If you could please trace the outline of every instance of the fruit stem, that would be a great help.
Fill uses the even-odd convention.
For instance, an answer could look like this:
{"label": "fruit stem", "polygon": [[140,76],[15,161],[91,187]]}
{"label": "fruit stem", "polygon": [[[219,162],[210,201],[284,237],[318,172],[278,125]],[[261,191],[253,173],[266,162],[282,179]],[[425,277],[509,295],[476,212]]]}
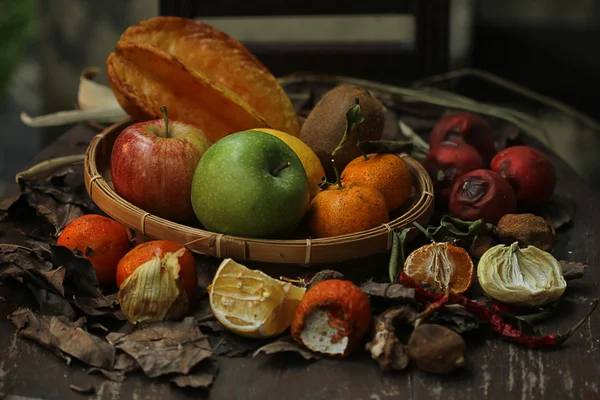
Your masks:
{"label": "fruit stem", "polygon": [[[356,132],[357,145],[359,149],[363,156],[363,158],[366,162],[369,159],[367,154],[363,147],[360,145],[363,143],[360,138],[360,133],[359,135],[358,129],[354,129],[354,127],[351,128]],[[359,99],[357,95],[355,98],[355,105],[352,107],[356,107],[356,110],[354,112],[357,114],[352,116],[353,118],[357,118],[361,120],[361,122],[364,121],[360,113],[360,108]]]}
{"label": "fruit stem", "polygon": [[285,169],[291,166],[291,163],[289,162],[287,162],[285,163],[273,170],[271,174],[274,176],[277,176],[279,172],[280,172]]}
{"label": "fruit stem", "polygon": [[160,108],[161,114],[162,112],[165,128],[165,138],[169,138],[168,120],[167,111],[167,107],[165,106],[161,106]]}
{"label": "fruit stem", "polygon": [[[348,110],[346,114],[347,124],[346,130],[339,144],[334,150],[331,155],[333,157],[341,150],[348,139],[357,128],[360,124],[364,122],[364,119],[360,113],[360,108],[359,101],[358,97],[355,97],[355,104]],[[365,154],[363,151],[363,156],[367,159]],[[357,133],[357,141],[359,140]]]}
{"label": "fruit stem", "polygon": [[300,278],[296,279],[291,279],[280,275],[279,280],[286,282],[300,285],[302,287],[306,287],[306,283],[304,279]]}
{"label": "fruit stem", "polygon": [[335,164],[335,161],[332,157],[332,164],[334,171],[336,179],[337,180],[333,183],[334,185],[337,184],[338,186],[338,190],[341,189],[345,188],[344,187],[341,182],[340,175],[337,168]]}

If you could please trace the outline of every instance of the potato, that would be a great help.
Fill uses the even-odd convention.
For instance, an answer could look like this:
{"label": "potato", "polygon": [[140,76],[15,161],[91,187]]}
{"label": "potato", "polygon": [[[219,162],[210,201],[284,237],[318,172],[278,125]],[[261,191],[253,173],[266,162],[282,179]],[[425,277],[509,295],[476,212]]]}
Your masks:
{"label": "potato", "polygon": [[273,129],[280,130],[295,136],[299,136],[300,126],[296,113],[290,100],[275,78],[262,63],[239,42],[217,29],[202,22],[184,18],[159,16],[129,27],[122,35],[118,43],[133,42],[140,42],[149,44],[169,53],[190,69],[203,74],[226,87],[237,94],[261,115]]}
{"label": "potato", "polygon": [[204,131],[211,140],[216,141],[229,134],[244,130],[260,127],[271,127],[264,119],[238,95],[199,71],[192,70],[168,53],[148,44],[119,42],[116,47],[116,51],[110,54],[106,62],[110,87],[118,94],[117,99],[121,101],[125,100],[121,105],[132,116],[155,118],[161,117],[160,106],[167,106],[170,118],[176,120],[194,125]]}

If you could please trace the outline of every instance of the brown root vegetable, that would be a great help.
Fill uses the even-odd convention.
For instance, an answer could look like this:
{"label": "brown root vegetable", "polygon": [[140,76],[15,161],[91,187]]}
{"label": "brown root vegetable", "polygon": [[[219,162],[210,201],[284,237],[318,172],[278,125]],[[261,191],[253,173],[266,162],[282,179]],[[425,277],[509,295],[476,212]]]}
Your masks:
{"label": "brown root vegetable", "polygon": [[[335,176],[331,162],[332,153],[341,142],[347,127],[347,112],[356,102],[357,96],[360,106],[360,113],[364,120],[358,127],[357,131],[361,141],[380,140],[383,133],[384,119],[384,108],[381,102],[367,90],[348,85],[342,84],[327,92],[315,106],[302,126],[299,138],[304,142],[316,153],[325,169],[328,179],[334,180]],[[337,168],[342,171],[349,162],[362,154],[357,145],[356,135],[352,135],[340,150],[336,153],[335,160]]]}
{"label": "brown root vegetable", "polygon": [[465,365],[465,354],[466,346],[462,336],[450,329],[437,324],[422,324],[415,329],[411,335],[407,347],[407,352],[411,360],[413,360],[419,368],[427,372],[442,374],[448,374]]}
{"label": "brown root vegetable", "polygon": [[397,330],[402,326],[411,328],[414,321],[418,314],[410,306],[399,306],[388,309],[374,319],[374,331],[372,340],[366,344],[366,349],[370,353],[372,358],[377,361],[383,371],[392,370],[403,370],[408,366],[409,358],[406,353],[406,347],[399,339]]}
{"label": "brown root vegetable", "polygon": [[553,249],[556,240],[555,235],[550,224],[544,218],[530,214],[507,214],[500,219],[497,226],[497,234],[500,242],[504,244],[511,244],[517,240],[520,247],[534,246],[542,250],[549,252]]}

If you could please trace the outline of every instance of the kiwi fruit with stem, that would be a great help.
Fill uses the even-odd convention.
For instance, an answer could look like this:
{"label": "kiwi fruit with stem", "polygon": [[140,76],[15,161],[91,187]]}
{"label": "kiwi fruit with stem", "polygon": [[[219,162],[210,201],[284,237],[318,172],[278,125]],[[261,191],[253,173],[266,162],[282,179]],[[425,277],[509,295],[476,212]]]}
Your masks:
{"label": "kiwi fruit with stem", "polygon": [[[345,84],[341,84],[327,92],[312,109],[302,127],[299,138],[311,148],[319,158],[329,180],[335,180],[335,174],[331,163],[332,153],[340,143],[347,127],[347,112],[355,104],[357,97],[360,107],[360,112],[365,121],[356,128],[361,141],[380,140],[383,133],[385,111],[382,103],[370,92],[366,89]],[[356,136],[352,135],[336,154],[335,159],[336,166],[340,172],[352,160],[361,155],[357,142]]]}

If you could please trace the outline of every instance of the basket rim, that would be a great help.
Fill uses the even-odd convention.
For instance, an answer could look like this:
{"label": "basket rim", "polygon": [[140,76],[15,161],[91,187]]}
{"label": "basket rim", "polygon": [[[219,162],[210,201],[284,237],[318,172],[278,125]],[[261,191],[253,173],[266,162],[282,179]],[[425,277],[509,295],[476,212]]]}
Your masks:
{"label": "basket rim", "polygon": [[[310,248],[348,244],[359,242],[369,239],[387,240],[387,250],[391,249],[391,240],[394,229],[404,226],[409,222],[415,221],[426,214],[428,220],[433,213],[433,183],[423,166],[416,160],[404,153],[398,154],[408,165],[412,173],[418,176],[424,182],[413,185],[417,190],[421,189],[420,195],[413,205],[401,215],[386,223],[370,229],[358,232],[326,238],[282,239],[249,238],[218,233],[168,220],[145,211],[119,196],[104,178],[95,161],[100,146],[105,138],[116,130],[120,132],[128,126],[135,123],[130,117],[122,121],[112,124],[93,137],[85,153],[84,166],[84,174],[87,192],[98,207],[122,224],[137,231],[141,228],[142,235],[149,236],[146,228],[149,223],[154,223],[173,231],[178,231],[182,234],[195,235],[196,239],[182,244],[187,247],[194,243],[213,239],[215,247],[219,247],[220,241],[243,243],[245,247],[252,244],[271,245],[283,245],[291,247],[304,247],[306,252],[310,254]],[[141,221],[137,227],[118,219],[95,201],[94,195],[102,192],[105,197],[109,198],[121,208],[138,217]],[[198,251],[198,247],[189,249],[198,253],[224,258],[222,249],[216,248],[211,251]],[[280,262],[301,264],[298,260],[292,261],[281,260]],[[310,264],[310,257],[303,257],[306,264]],[[366,254],[365,256],[376,254],[380,251]]]}

